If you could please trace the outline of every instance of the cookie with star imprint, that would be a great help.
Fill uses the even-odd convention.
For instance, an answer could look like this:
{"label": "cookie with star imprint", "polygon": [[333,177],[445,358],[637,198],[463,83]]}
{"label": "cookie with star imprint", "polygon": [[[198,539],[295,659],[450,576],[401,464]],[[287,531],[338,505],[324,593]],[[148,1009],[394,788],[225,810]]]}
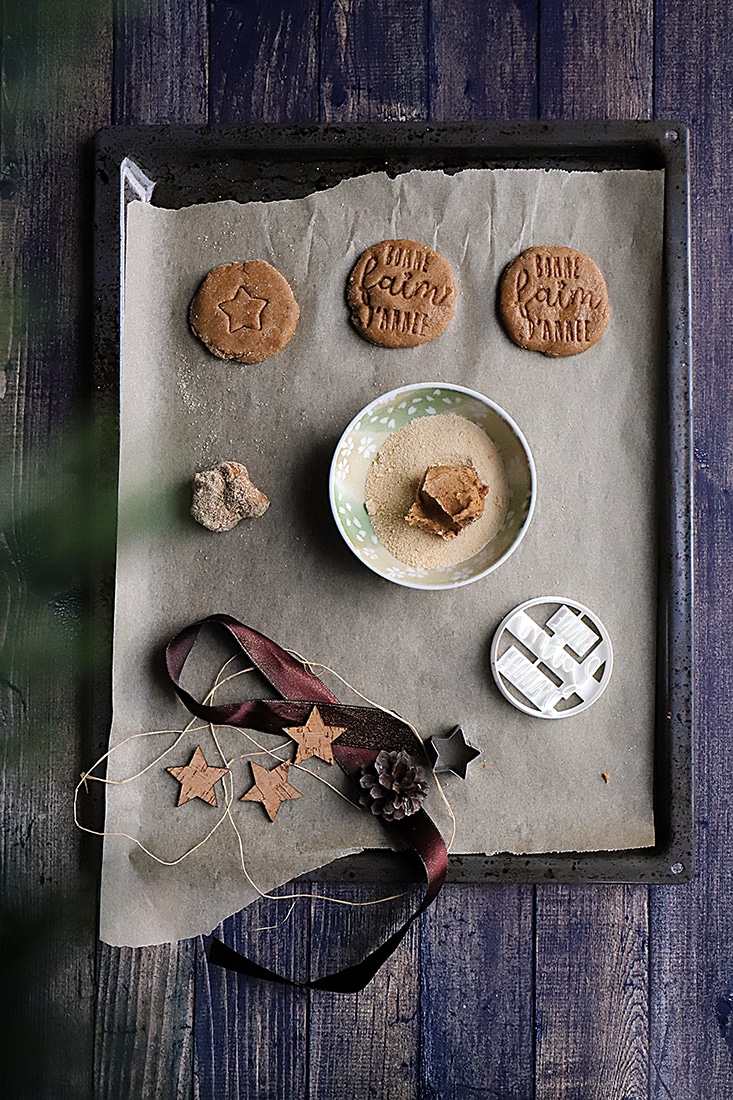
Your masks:
{"label": "cookie with star imprint", "polygon": [[295,332],[299,316],[299,308],[290,286],[282,274],[267,261],[257,259],[218,266],[204,278],[190,305],[189,320],[193,332],[216,357],[243,363],[258,363],[283,350]]}

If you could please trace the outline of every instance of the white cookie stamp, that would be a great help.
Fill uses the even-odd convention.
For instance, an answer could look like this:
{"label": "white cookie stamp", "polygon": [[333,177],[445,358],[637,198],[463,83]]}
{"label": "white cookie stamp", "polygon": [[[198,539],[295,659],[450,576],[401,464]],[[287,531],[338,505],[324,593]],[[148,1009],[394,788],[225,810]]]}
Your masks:
{"label": "white cookie stamp", "polygon": [[582,604],[562,597],[544,596],[522,603],[506,616],[497,629],[492,642],[490,656],[492,672],[498,687],[507,700],[524,713],[540,718],[557,719],[580,713],[594,703],[606,688],[612,671],[613,654],[610,636],[597,616]]}

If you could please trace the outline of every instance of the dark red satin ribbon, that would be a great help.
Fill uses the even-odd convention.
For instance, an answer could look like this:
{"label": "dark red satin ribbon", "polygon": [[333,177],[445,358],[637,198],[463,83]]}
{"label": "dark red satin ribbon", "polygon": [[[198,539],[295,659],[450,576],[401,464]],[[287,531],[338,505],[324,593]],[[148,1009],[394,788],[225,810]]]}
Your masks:
{"label": "dark red satin ribbon", "polygon": [[[166,647],[166,666],[171,680],[184,705],[195,715],[216,725],[230,725],[272,733],[284,733],[286,725],[303,725],[316,704],[326,724],[346,727],[344,733],[332,745],[334,758],[346,774],[357,780],[363,764],[372,762],[380,750],[404,750],[416,756],[423,751],[418,738],[402,720],[375,708],[342,705],[321,680],[272,640],[227,615],[213,615],[182,630]],[[210,961],[231,970],[278,983],[344,993],[356,992],[365,987],[402,940],[410,927],[435,898],[444,883],[447,867],[447,850],[439,831],[425,811],[421,810],[399,822],[386,823],[418,854],[427,872],[427,890],[419,907],[407,921],[377,949],[356,965],[312,981],[297,982],[260,966],[212,937],[207,952]],[[199,702],[179,684],[182,671],[202,627],[208,624],[223,626],[283,699],[246,700],[241,703],[212,705]]]}

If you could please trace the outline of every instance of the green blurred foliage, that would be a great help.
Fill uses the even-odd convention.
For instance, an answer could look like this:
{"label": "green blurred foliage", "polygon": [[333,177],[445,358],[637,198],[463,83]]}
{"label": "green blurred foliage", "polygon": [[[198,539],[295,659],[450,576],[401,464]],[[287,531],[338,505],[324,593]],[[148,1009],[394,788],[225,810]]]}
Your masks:
{"label": "green blurred foliage", "polygon": [[[68,684],[71,677],[86,678],[108,655],[108,624],[89,614],[94,586],[112,585],[116,526],[116,412],[109,401],[92,404],[83,397],[91,365],[78,360],[78,350],[91,357],[91,314],[86,304],[64,285],[65,210],[74,202],[82,215],[78,223],[89,268],[91,180],[78,178],[79,149],[93,134],[82,133],[75,117],[109,116],[112,101],[115,28],[129,32],[137,20],[151,17],[162,0],[6,0],[0,7],[1,86],[0,91],[0,737],[7,753],[18,755],[13,742],[22,733],[24,753],[28,754],[31,737],[41,743],[49,736],[46,726],[28,723],[29,714],[16,701],[26,698],[28,684],[35,681],[34,696]],[[153,490],[125,504],[134,521],[126,526],[132,533],[155,530],[160,505]],[[45,207],[40,222],[33,214],[39,188],[49,188],[52,180],[69,190],[56,216]],[[67,270],[74,289],[78,293],[78,263]],[[63,333],[73,328],[71,357],[67,357]],[[37,388],[59,386],[59,403]],[[69,409],[74,402],[85,407],[68,423]],[[92,102],[102,91],[105,103]]]}
{"label": "green blurred foliage", "polygon": [[[129,31],[159,0],[4,0],[0,7],[0,769],[5,817],[0,850],[0,1003],[5,1009],[0,1037],[0,1096],[46,1100],[92,1095],[91,1046],[98,846],[72,829],[71,812],[74,782],[94,742],[107,733],[85,729],[85,694],[93,677],[108,671],[117,506],[115,481],[117,425],[111,403],[93,408],[82,397],[91,373],[90,302],[79,295],[79,234],[91,268],[91,180],[80,170],[82,146],[112,113],[115,25]],[[133,536],[154,527],[158,513],[154,492],[130,503]],[[107,591],[106,613],[93,613],[97,593]]]}

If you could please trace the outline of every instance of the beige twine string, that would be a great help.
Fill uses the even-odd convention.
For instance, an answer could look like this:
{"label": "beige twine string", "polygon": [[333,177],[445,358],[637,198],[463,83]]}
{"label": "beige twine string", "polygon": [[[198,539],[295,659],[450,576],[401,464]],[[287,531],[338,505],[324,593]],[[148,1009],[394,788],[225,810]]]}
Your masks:
{"label": "beige twine string", "polygon": [[[206,845],[227,818],[236,836],[242,870],[250,886],[263,899],[293,902],[283,920],[275,924],[254,928],[255,932],[272,930],[281,926],[290,918],[297,903],[303,900],[315,900],[356,908],[374,906],[404,897],[406,891],[365,902],[349,901],[315,893],[273,894],[262,890],[248,873],[242,836],[231,811],[235,796],[231,764],[265,754],[281,763],[286,762],[278,753],[292,745],[290,738],[272,750],[259,743],[250,731],[233,727],[225,728],[236,730],[257,749],[228,759],[221,748],[214,723],[195,725],[194,718],[181,730],[163,730],[147,731],[131,735],[109,749],[86,771],[82,772],[74,792],[73,811],[74,823],[83,832],[100,837],[121,837],[135,844],[150,858],[162,866],[175,866]],[[138,779],[157,765],[190,733],[199,732],[208,728],[223,764],[229,771],[221,780],[225,795],[224,812],[205,836],[175,859],[166,861],[150,850],[136,837],[124,832],[92,829],[82,824],[79,818],[78,799],[81,786],[88,794],[88,781],[94,781],[109,785],[125,785]],[[114,780],[92,774],[96,769],[125,745],[138,739],[165,735],[174,736],[174,741],[153,760],[133,775]],[[368,704],[405,723],[423,745],[423,740],[413,725],[394,712],[367,698],[334,670],[325,665],[309,661],[294,651],[287,651],[310,671],[320,669],[331,674],[358,697]],[[210,703],[219,689],[236,678],[255,670],[253,665],[224,677],[224,672],[237,656],[232,656],[220,669],[203,703]],[[325,785],[350,805],[355,806],[351,799],[327,780],[303,765],[292,763],[292,767],[305,772]],[[433,773],[434,780],[451,819],[452,828],[448,851],[455,837],[456,820],[438,777]]]}
{"label": "beige twine string", "polygon": [[[395,712],[370,699],[355,688],[337,672],[326,665],[310,662],[295,651],[289,649],[287,652],[306,667],[306,669],[315,675],[315,669],[320,669],[330,673],[354,694],[369,705],[402,722],[411,730],[424,749],[424,740],[416,728],[411,723]],[[433,771],[433,779],[451,820],[451,835],[446,847],[449,852],[455,839],[457,824],[456,819],[439,778]]]}

